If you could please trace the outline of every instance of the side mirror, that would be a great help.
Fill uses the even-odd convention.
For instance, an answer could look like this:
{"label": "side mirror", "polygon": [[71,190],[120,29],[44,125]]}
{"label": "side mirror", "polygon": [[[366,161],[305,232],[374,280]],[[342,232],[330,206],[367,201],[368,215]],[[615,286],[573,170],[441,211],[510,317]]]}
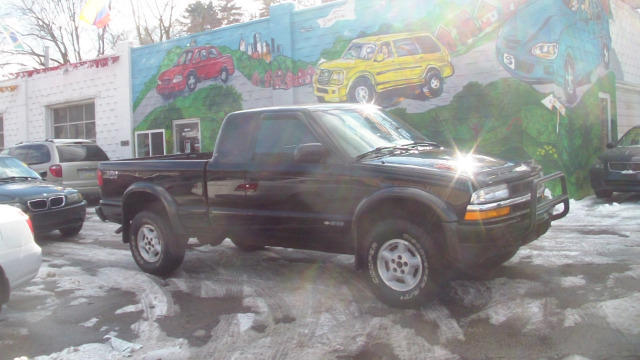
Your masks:
{"label": "side mirror", "polygon": [[380,53],[379,53],[375,56],[374,61],[376,62],[380,62],[384,61],[385,57],[384,59],[384,54]]}
{"label": "side mirror", "polygon": [[38,173],[41,178],[44,179],[45,179],[48,173],[47,171],[43,171],[39,173]]}
{"label": "side mirror", "polygon": [[319,143],[309,143],[307,144],[302,144],[297,147],[294,153],[294,159],[296,163],[318,163],[327,155],[327,151],[323,145]]}
{"label": "side mirror", "polygon": [[607,149],[612,149],[616,147],[617,146],[613,143],[607,143],[606,146]]}

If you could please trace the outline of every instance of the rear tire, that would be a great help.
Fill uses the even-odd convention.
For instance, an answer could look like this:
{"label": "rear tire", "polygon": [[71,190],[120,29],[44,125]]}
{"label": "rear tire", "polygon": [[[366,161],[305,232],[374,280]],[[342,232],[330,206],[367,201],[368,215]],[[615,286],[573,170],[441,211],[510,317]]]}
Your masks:
{"label": "rear tire", "polygon": [[137,265],[144,271],[150,274],[161,276],[166,276],[173,272],[181,265],[184,258],[187,239],[173,233],[165,216],[161,216],[151,211],[142,211],[135,216],[131,224],[130,235],[130,249]]}
{"label": "rear tire", "polygon": [[364,239],[367,265],[367,278],[374,294],[384,303],[390,306],[402,308],[418,308],[434,297],[437,287],[436,274],[440,267],[437,260],[440,256],[433,241],[424,229],[408,221],[399,219],[390,219],[382,222],[375,226]]}
{"label": "rear tire", "polygon": [[594,192],[597,198],[611,198],[613,194],[613,192],[612,191],[604,190],[595,190]]}
{"label": "rear tire", "polygon": [[434,71],[430,71],[425,77],[425,82],[422,91],[426,98],[434,98],[439,97],[443,93],[444,81],[442,77],[438,72]]}
{"label": "rear tire", "polygon": [[230,239],[235,246],[239,249],[244,252],[252,252],[264,249],[264,245],[259,245],[253,244],[245,239],[243,236],[239,236],[235,235],[237,236],[232,236]]}
{"label": "rear tire", "polygon": [[229,74],[227,69],[225,68],[224,67],[221,71],[219,78],[220,78],[221,82],[226,84],[229,79]]}

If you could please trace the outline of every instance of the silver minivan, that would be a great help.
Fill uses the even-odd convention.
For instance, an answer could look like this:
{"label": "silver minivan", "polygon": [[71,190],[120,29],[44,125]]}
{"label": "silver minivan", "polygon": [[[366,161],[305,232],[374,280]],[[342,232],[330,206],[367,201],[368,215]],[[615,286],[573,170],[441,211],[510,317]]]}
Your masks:
{"label": "silver minivan", "polygon": [[76,189],[87,199],[100,199],[100,192],[97,182],[97,172],[98,162],[109,160],[105,152],[95,143],[85,139],[50,139],[45,141],[25,142],[4,149],[0,154],[13,156],[24,162],[46,179]]}

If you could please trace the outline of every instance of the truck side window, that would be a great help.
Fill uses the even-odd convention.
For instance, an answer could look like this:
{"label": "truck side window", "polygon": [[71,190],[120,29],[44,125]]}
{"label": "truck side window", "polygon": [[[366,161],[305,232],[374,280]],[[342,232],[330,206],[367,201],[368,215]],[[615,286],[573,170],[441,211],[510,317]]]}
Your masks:
{"label": "truck side window", "polygon": [[309,143],[318,143],[316,137],[312,134],[303,121],[298,118],[288,116],[283,118],[273,117],[264,117],[257,135],[254,157],[254,162],[273,163],[289,163],[294,161],[294,153],[298,145]]}
{"label": "truck side window", "polygon": [[250,156],[251,152],[250,147],[252,136],[254,133],[254,129],[258,123],[256,120],[250,117],[237,117],[226,120],[220,131],[221,134],[225,134],[227,136],[220,136],[216,145],[214,153],[214,161],[225,164],[239,164],[246,163]]}
{"label": "truck side window", "polygon": [[420,52],[417,46],[412,38],[405,38],[401,39],[395,40],[393,42],[398,57],[418,55]]}
{"label": "truck side window", "polygon": [[428,36],[419,36],[415,38],[423,54],[436,54],[441,52],[442,50],[438,44],[434,41],[434,39]]}

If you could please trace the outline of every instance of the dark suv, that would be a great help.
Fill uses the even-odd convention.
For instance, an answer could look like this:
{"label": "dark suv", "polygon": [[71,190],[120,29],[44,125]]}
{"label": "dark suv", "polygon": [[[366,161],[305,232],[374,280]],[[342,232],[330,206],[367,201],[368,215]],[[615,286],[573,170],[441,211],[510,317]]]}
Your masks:
{"label": "dark suv", "polygon": [[598,156],[590,170],[590,179],[592,188],[595,194],[599,198],[608,198],[612,196],[614,192],[640,192],[640,126],[636,126],[627,131],[616,143],[611,143],[607,144],[607,150]]}
{"label": "dark suv", "polygon": [[99,199],[100,195],[96,174],[98,163],[109,159],[105,152],[96,144],[88,140],[78,139],[50,139],[50,140],[21,143],[5,149],[0,154],[13,156],[24,162],[49,181],[56,182],[67,187],[77,189],[86,199]]}

